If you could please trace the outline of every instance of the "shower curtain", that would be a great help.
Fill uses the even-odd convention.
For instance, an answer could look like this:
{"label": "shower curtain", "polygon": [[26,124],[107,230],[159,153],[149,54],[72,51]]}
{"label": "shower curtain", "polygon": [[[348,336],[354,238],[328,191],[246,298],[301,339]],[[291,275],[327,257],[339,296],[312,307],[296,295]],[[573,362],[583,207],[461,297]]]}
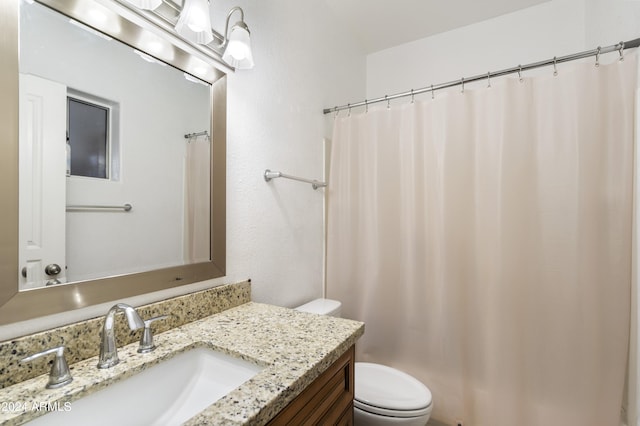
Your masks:
{"label": "shower curtain", "polygon": [[506,78],[490,87],[436,95],[437,98],[335,118],[328,196],[327,296],[343,301],[345,317],[365,321],[367,331],[357,345],[357,360],[384,363],[408,372],[430,387],[434,401],[433,418],[452,425],[459,420],[470,426],[619,426],[625,381],[630,315],[636,59],[628,54],[626,60],[596,67],[593,62],[566,64],[558,74],[522,79]]}
{"label": "shower curtain", "polygon": [[210,151],[210,140],[208,136],[191,138],[187,144],[185,163],[185,178],[184,251],[185,263],[191,263],[207,261],[210,259]]}

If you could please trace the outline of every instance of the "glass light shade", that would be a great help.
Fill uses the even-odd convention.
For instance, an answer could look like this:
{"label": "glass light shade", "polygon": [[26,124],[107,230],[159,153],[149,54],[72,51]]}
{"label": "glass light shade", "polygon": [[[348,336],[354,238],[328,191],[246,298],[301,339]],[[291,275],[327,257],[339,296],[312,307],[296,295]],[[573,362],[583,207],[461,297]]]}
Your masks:
{"label": "glass light shade", "polygon": [[179,19],[175,27],[177,33],[189,41],[200,44],[209,44],[213,39],[209,10],[209,5],[207,0],[185,0],[183,8],[180,14]]}
{"label": "glass light shade", "polygon": [[153,10],[157,8],[162,2],[162,0],[126,0],[127,2],[140,9],[151,10]]}
{"label": "glass light shade", "polygon": [[250,69],[254,67],[254,63],[252,55],[250,40],[250,34],[246,25],[242,22],[237,22],[231,29],[228,38],[228,42],[222,57],[225,62],[231,66],[238,69]]}

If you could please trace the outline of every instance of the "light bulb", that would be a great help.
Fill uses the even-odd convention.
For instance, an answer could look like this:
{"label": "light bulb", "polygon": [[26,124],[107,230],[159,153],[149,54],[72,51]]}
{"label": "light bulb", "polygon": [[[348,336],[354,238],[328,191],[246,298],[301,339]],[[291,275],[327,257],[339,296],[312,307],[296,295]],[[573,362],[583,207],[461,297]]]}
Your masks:
{"label": "light bulb", "polygon": [[230,31],[227,44],[222,59],[228,64],[239,69],[248,69],[253,68],[254,64],[250,44],[250,33],[245,23],[241,21],[233,26]]}
{"label": "light bulb", "polygon": [[234,59],[239,61],[244,59],[247,55],[247,46],[241,42],[235,41],[230,41],[227,48],[230,54]]}

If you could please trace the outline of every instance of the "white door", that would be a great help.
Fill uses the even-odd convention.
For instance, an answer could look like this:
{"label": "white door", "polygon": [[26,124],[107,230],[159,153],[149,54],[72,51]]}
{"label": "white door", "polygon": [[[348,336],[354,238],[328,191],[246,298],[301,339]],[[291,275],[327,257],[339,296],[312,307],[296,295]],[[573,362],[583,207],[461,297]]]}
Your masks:
{"label": "white door", "polygon": [[18,274],[21,289],[36,288],[65,281],[66,152],[66,86],[55,82],[31,75],[21,74],[19,85],[19,248],[20,270]]}

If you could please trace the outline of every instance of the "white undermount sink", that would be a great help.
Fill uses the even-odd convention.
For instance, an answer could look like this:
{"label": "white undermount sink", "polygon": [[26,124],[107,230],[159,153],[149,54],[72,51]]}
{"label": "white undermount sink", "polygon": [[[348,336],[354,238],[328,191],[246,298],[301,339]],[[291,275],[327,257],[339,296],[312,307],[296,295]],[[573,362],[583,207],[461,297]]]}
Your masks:
{"label": "white undermount sink", "polygon": [[37,425],[152,425],[164,426],[181,424],[230,392],[260,372],[264,368],[252,363],[206,348],[199,347],[177,355],[135,375],[117,382],[104,389],[72,402],[69,411],[55,411],[38,418],[28,424]]}

